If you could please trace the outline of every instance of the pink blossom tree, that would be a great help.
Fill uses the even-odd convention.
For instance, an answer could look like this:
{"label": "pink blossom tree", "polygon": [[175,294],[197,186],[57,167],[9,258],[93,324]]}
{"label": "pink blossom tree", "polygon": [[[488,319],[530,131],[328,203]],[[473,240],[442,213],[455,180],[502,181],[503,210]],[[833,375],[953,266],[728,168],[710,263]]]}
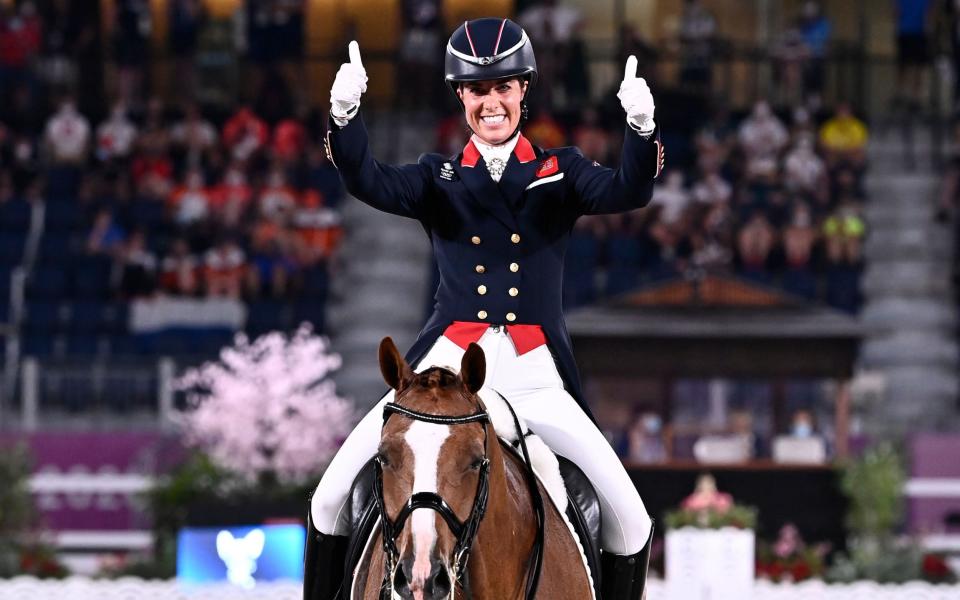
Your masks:
{"label": "pink blossom tree", "polygon": [[317,478],[349,432],[353,421],[353,411],[350,403],[337,395],[330,374],[341,366],[340,356],[330,352],[328,340],[315,334],[306,323],[290,336],[275,331],[251,341],[242,333],[236,336],[234,345],[221,350],[220,359],[189,370],[177,381],[177,387],[187,392],[188,408],[176,417],[187,443],[204,451],[214,464],[249,484],[275,479],[278,483],[295,485]]}

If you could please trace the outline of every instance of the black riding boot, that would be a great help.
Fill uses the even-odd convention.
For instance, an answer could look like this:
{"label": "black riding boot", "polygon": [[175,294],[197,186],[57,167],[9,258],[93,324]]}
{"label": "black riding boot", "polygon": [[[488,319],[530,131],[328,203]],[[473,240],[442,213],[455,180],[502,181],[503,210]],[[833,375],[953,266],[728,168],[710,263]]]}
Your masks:
{"label": "black riding boot", "polygon": [[652,543],[653,532],[651,527],[650,536],[645,546],[637,554],[625,556],[604,552],[602,556],[601,573],[601,600],[639,600],[643,598]]}
{"label": "black riding boot", "polygon": [[307,537],[305,549],[304,568],[303,600],[340,600],[344,597],[340,593],[344,582],[345,564],[349,538],[345,536],[329,535],[321,533],[313,526],[312,519],[308,510],[307,525]]}

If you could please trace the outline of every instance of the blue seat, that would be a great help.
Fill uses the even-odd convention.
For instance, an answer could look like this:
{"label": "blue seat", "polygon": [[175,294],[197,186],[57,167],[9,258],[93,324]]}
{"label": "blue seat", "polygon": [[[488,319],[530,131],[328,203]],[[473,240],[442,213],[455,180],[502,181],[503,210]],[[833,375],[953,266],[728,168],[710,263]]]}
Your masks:
{"label": "blue seat", "polygon": [[100,354],[99,339],[96,335],[72,335],[67,338],[66,350],[69,355],[91,357]]}
{"label": "blue seat", "polygon": [[0,205],[0,231],[6,232],[25,233],[29,230],[31,217],[32,207],[29,202],[22,199],[12,199]]}
{"label": "blue seat", "polygon": [[73,248],[71,246],[72,241],[69,235],[62,233],[52,234],[48,232],[42,236],[39,244],[38,261],[43,264],[54,265],[61,265],[65,266],[70,264],[74,258]]}
{"label": "blue seat", "polygon": [[284,303],[274,300],[261,300],[249,304],[245,329],[250,336],[258,336],[274,330],[287,330],[290,325],[290,315]]}
{"label": "blue seat", "polygon": [[44,228],[45,232],[59,234],[79,231],[82,227],[82,213],[75,200],[70,199],[66,200],[48,200],[45,205],[44,218],[45,227]]}
{"label": "blue seat", "polygon": [[66,269],[59,266],[48,266],[44,265],[37,268],[29,277],[26,291],[28,299],[55,299],[62,298],[66,295],[68,283],[68,278]]}
{"label": "blue seat", "polygon": [[55,346],[53,336],[49,335],[31,334],[27,334],[23,339],[22,353],[26,356],[44,357],[53,355]]}
{"label": "blue seat", "polygon": [[59,165],[48,170],[46,180],[46,192],[49,197],[68,199],[76,198],[82,177],[82,173],[79,167],[64,165]]}
{"label": "blue seat", "polygon": [[72,278],[71,287],[75,297],[88,299],[108,297],[111,293],[110,278],[112,266],[110,258],[103,256],[83,256],[72,270]]}
{"label": "blue seat", "polygon": [[294,307],[293,316],[293,321],[287,329],[293,329],[306,322],[312,325],[315,332],[320,333],[325,332],[326,314],[326,308],[324,304],[320,302],[303,300],[296,303]]}
{"label": "blue seat", "polygon": [[48,336],[62,330],[61,306],[58,302],[43,300],[27,302],[24,317],[24,328],[28,333]]}
{"label": "blue seat", "polygon": [[[8,323],[10,318],[10,305],[8,296],[0,295],[0,323]],[[0,341],[0,346],[5,346],[5,344]]]}
{"label": "blue seat", "polygon": [[304,286],[303,295],[307,298],[318,300],[325,301],[329,290],[329,277],[325,263],[320,263],[304,271]]}
{"label": "blue seat", "polygon": [[131,206],[130,213],[130,217],[134,225],[152,233],[164,228],[166,216],[164,203],[155,201],[138,199]]}
{"label": "blue seat", "polygon": [[16,232],[2,232],[0,235],[0,264],[7,265],[17,265],[21,263],[24,257],[25,247],[27,236],[25,232],[20,233]]}

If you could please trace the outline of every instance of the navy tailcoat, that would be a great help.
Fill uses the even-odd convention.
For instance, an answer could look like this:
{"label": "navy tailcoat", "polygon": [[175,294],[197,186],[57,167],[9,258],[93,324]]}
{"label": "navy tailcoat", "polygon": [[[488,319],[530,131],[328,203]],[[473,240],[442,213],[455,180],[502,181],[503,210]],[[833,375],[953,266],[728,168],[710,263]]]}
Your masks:
{"label": "navy tailcoat", "polygon": [[564,257],[572,227],[580,215],[624,212],[645,206],[651,198],[653,182],[663,165],[663,151],[657,135],[644,138],[627,126],[620,168],[613,170],[588,159],[575,147],[541,150],[521,135],[498,184],[490,177],[482,157],[471,141],[457,157],[423,154],[414,165],[392,166],[379,162],[371,155],[366,128],[359,114],[341,128],[331,121],[326,147],[350,194],[381,211],[419,220],[429,238],[441,274],[433,312],[405,359],[415,366],[453,321],[484,322],[492,324],[536,324],[542,327],[568,390],[586,412],[591,414],[583,398],[571,343],[562,314],[562,281]]}

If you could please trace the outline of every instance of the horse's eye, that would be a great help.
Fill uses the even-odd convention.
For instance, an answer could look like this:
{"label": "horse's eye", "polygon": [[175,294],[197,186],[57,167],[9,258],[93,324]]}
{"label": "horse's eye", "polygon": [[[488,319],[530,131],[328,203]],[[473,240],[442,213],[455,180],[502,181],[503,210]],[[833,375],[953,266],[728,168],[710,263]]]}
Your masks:
{"label": "horse's eye", "polygon": [[377,453],[376,460],[380,463],[381,467],[386,468],[390,466],[390,462],[386,454],[382,453]]}
{"label": "horse's eye", "polygon": [[469,467],[473,470],[480,470],[483,465],[486,461],[485,457],[480,457],[473,461]]}

